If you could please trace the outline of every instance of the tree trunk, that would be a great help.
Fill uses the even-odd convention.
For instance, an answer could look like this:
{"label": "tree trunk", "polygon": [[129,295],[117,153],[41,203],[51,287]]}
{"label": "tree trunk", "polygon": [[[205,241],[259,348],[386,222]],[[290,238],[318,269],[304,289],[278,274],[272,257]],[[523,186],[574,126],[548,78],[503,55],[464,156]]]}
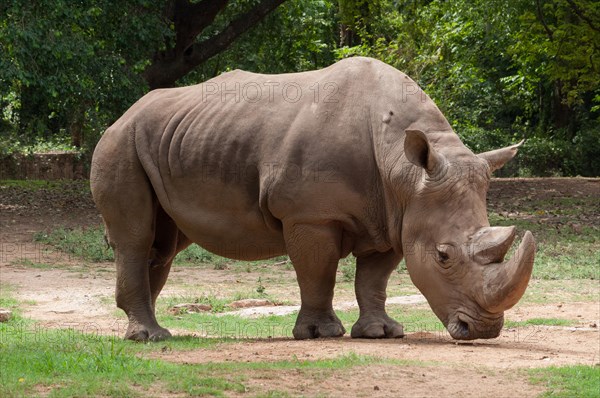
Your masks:
{"label": "tree trunk", "polygon": [[83,129],[85,120],[85,111],[84,107],[79,109],[75,110],[69,128],[71,139],[71,145],[77,148],[79,148],[83,145],[84,133]]}
{"label": "tree trunk", "polygon": [[170,87],[174,86],[176,81],[212,57],[227,49],[238,37],[261,21],[272,11],[286,0],[262,0],[255,6],[244,14],[240,15],[219,33],[199,43],[195,43],[195,39],[205,28],[211,24],[218,13],[223,9],[227,2],[226,0],[205,0],[199,3],[191,3],[185,0],[175,1],[172,13],[175,26],[177,43],[174,48],[159,52],[155,56],[152,62],[142,74],[151,89]]}
{"label": "tree trunk", "polygon": [[554,83],[553,102],[554,126],[556,129],[565,128],[569,126],[572,115],[571,108],[565,103],[564,98],[562,91],[563,83],[559,80]]}
{"label": "tree trunk", "polygon": [[29,139],[33,138],[41,132],[44,136],[48,135],[47,127],[47,123],[49,112],[48,104],[46,100],[46,95],[41,88],[32,85],[28,86],[22,85],[20,92],[20,99],[21,105],[19,111],[19,126],[18,130],[20,135]]}

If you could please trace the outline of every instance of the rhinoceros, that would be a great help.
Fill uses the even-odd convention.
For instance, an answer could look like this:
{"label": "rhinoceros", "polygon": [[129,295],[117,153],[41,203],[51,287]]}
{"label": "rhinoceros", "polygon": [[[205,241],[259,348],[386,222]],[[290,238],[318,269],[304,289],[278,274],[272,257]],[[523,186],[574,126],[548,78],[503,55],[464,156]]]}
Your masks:
{"label": "rhinoceros", "polygon": [[486,195],[491,174],[514,156],[520,144],[476,155],[464,145],[433,101],[407,75],[380,61],[354,56],[317,71],[272,75],[233,70],[195,86],[155,90],[144,96],[104,133],[94,151],[91,172],[91,192],[105,223],[107,238],[114,251],[117,271],[116,303],[130,319],[125,338],[137,340],[161,340],[171,335],[156,322],[155,302],[167,279],[174,256],[193,242],[230,259],[259,260],[287,254],[295,269],[302,302],[292,334],[296,339],[343,336],[345,331],[332,306],[338,261],[352,253],[356,258],[355,292],[361,314],[350,332],[353,338],[394,338],[404,336],[403,327],[385,313],[386,289],[389,277],[404,257],[410,277],[454,339],[495,338],[503,327],[504,311],[516,304],[527,287],[534,261],[535,241],[528,230],[510,260],[504,259],[516,236],[515,227],[491,227],[487,218]]}

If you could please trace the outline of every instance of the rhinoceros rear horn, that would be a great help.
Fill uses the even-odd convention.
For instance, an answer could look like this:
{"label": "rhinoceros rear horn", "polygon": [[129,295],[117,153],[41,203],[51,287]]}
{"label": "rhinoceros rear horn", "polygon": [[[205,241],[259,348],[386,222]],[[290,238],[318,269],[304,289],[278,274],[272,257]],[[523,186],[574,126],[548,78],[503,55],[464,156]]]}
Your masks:
{"label": "rhinoceros rear horn", "polygon": [[423,168],[430,174],[434,172],[444,164],[443,156],[434,149],[425,133],[419,130],[405,130],[404,152],[408,160],[415,165]]}
{"label": "rhinoceros rear horn", "polygon": [[513,158],[517,154],[518,148],[524,143],[523,139],[522,141],[514,145],[499,149],[482,153],[477,155],[479,157],[487,161],[489,165],[492,172],[502,167],[507,162]]}

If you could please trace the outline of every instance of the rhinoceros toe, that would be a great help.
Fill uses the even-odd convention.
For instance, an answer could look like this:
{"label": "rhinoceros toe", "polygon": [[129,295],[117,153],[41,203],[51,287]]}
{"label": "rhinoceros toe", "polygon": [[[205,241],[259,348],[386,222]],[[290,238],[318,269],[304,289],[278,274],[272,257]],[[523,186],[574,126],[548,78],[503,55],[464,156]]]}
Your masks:
{"label": "rhinoceros toe", "polygon": [[137,341],[152,341],[154,342],[164,340],[170,338],[172,335],[167,329],[160,327],[150,330],[144,326],[138,325],[139,326],[130,327],[126,333],[125,338],[130,340]]}
{"label": "rhinoceros toe", "polygon": [[299,317],[293,330],[293,337],[298,340],[319,338],[340,337],[344,335],[346,331],[337,317],[334,319],[327,317],[324,319],[315,319],[313,318],[304,320]]}
{"label": "rhinoceros toe", "polygon": [[404,337],[403,326],[386,315],[386,316],[379,318],[360,318],[353,326],[351,332],[351,338],[400,338]]}

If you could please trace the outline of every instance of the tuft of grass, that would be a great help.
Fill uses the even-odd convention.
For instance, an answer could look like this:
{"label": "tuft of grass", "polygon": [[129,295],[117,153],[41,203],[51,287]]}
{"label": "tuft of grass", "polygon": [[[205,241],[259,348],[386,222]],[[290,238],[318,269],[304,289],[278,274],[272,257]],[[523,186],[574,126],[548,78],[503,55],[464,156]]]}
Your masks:
{"label": "tuft of grass", "polygon": [[600,366],[593,366],[577,365],[575,366],[553,367],[533,369],[529,371],[530,375],[530,380],[535,384],[541,384],[548,390],[541,396],[546,397],[562,397],[566,398],[577,397],[598,397],[600,394]]}
{"label": "tuft of grass", "polygon": [[356,267],[354,264],[342,263],[339,268],[340,268],[342,275],[342,281],[345,282],[353,282],[355,278],[356,271]]}
{"label": "tuft of grass", "polygon": [[524,321],[506,321],[504,327],[507,328],[523,327],[528,326],[570,326],[576,323],[570,320],[565,319],[551,318],[532,318]]}
{"label": "tuft of grass", "polygon": [[70,229],[68,228],[61,228],[48,232],[39,232],[34,235],[35,241],[54,246],[61,251],[92,262],[96,262],[113,261],[114,258],[112,249],[106,243],[104,237],[104,229],[99,226],[95,227]]}
{"label": "tuft of grass", "polygon": [[179,253],[175,258],[174,263],[177,264],[188,265],[200,263],[211,263],[215,265],[215,269],[224,269],[225,258],[218,256],[195,244],[192,244],[184,250]]}
{"label": "tuft of grass", "polygon": [[11,266],[12,265],[24,266],[28,268],[41,269],[48,269],[63,268],[66,266],[63,264],[52,264],[35,262],[28,258],[19,258],[10,262]]}
{"label": "tuft of grass", "polygon": [[212,293],[207,294],[203,294],[199,296],[183,296],[159,297],[158,302],[158,311],[165,311],[177,304],[185,303],[204,304],[211,305],[211,313],[221,313],[232,310],[230,304],[235,301],[247,299],[266,299],[278,305],[285,304],[281,301],[277,300],[266,294],[253,291],[249,291],[245,292],[236,292],[227,296],[218,296]]}
{"label": "tuft of grass", "polygon": [[12,319],[20,319],[19,314],[18,304],[19,304],[17,300],[13,298],[13,294],[14,288],[12,285],[7,284],[0,281],[0,308],[8,309],[8,310],[12,311],[13,315]]}
{"label": "tuft of grass", "polygon": [[266,392],[255,396],[255,398],[289,398],[293,396],[286,392],[274,390],[270,390]]}
{"label": "tuft of grass", "polygon": [[53,189],[61,189],[67,184],[77,184],[82,185],[89,186],[89,182],[85,181],[80,182],[76,181],[69,181],[67,182],[60,180],[0,180],[0,187],[13,187],[26,190]]}

